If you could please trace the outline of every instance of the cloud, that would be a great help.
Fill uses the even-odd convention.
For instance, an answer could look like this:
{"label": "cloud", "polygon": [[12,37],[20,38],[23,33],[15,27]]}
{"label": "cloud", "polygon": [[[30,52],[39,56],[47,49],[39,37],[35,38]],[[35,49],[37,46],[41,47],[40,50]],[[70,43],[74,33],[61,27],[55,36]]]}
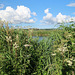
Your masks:
{"label": "cloud", "polygon": [[36,16],[38,15],[34,12],[33,11],[32,15]]}
{"label": "cloud", "polygon": [[46,12],[47,11],[43,12],[47,14],[45,15],[47,16],[43,16],[43,20],[39,21],[42,23],[46,25],[47,24],[48,25],[60,23],[73,21],[75,22],[75,17],[71,17],[66,15],[62,15],[61,13],[57,13],[59,14],[55,16],[57,17],[53,17],[53,16],[50,12],[49,14],[49,10]]}
{"label": "cloud", "polygon": [[51,8],[46,8],[48,9],[44,10],[44,13],[49,13],[49,9]]}
{"label": "cloud", "polygon": [[75,7],[75,3],[71,3],[66,6]]}
{"label": "cloud", "polygon": [[54,24],[56,22],[56,18],[52,16],[52,14],[51,13],[47,13],[46,16],[44,16],[42,21],[41,22],[45,24]]}
{"label": "cloud", "polygon": [[17,9],[13,9],[12,7],[8,6],[8,8],[7,6],[5,10],[0,10],[0,19],[4,21],[4,20],[9,22],[10,23],[15,23],[13,24],[22,23],[35,23],[34,19],[31,19],[31,15],[34,15],[35,17],[35,14],[32,14],[29,8],[24,6],[17,6]]}
{"label": "cloud", "polygon": [[54,24],[56,20],[54,16],[53,18],[53,16],[50,12],[49,14],[49,9],[48,7],[45,11],[44,9],[44,13],[46,13],[46,16],[43,17],[43,20],[39,21],[45,24]]}
{"label": "cloud", "polygon": [[5,6],[3,4],[0,4],[0,9],[1,9]]}
{"label": "cloud", "polygon": [[66,22],[68,18],[71,18],[68,16],[64,15],[63,16],[60,12],[56,17],[57,22],[59,23]]}

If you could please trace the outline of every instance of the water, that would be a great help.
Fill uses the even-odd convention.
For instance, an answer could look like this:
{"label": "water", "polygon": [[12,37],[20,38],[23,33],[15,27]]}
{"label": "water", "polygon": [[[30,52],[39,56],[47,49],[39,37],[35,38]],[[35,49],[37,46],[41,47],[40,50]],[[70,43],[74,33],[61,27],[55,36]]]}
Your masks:
{"label": "water", "polygon": [[33,39],[38,38],[39,38],[39,42],[40,41],[44,39],[47,40],[48,37],[42,36],[36,37],[38,36],[33,36]]}

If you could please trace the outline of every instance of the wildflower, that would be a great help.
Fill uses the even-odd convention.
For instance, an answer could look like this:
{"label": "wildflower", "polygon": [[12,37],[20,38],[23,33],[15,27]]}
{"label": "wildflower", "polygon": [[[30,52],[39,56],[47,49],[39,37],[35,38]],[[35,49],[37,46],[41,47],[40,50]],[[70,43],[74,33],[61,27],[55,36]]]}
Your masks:
{"label": "wildflower", "polygon": [[9,41],[12,42],[12,39]]}
{"label": "wildflower", "polygon": [[68,35],[68,37],[71,37],[73,35]]}
{"label": "wildflower", "polygon": [[67,59],[64,60],[69,64],[67,65],[71,66],[72,65],[72,61],[71,61]]}
{"label": "wildflower", "polygon": [[67,59],[64,60],[65,62],[69,60]]}
{"label": "wildflower", "polygon": [[70,58],[71,61],[75,61],[75,59],[74,58]]}
{"label": "wildflower", "polygon": [[67,64],[70,66],[73,64],[71,63]]}
{"label": "wildflower", "polygon": [[63,47],[63,51],[68,51],[67,47]]}
{"label": "wildflower", "polygon": [[53,56],[57,55],[56,54],[55,52],[54,54],[50,54]]}
{"label": "wildflower", "polygon": [[74,58],[70,58],[71,62],[73,59]]}
{"label": "wildflower", "polygon": [[65,37],[69,38],[72,37],[72,34],[70,34]]}
{"label": "wildflower", "polygon": [[13,45],[15,49],[19,47],[16,43],[16,41],[14,45],[13,43]]}
{"label": "wildflower", "polygon": [[28,47],[33,45],[26,44],[23,46]]}
{"label": "wildflower", "polygon": [[72,61],[68,60],[67,62],[70,67],[72,65]]}
{"label": "wildflower", "polygon": [[68,51],[67,47],[62,47],[57,49],[60,50],[58,51],[64,52]]}
{"label": "wildflower", "polygon": [[57,49],[60,51],[62,51],[62,49],[60,48]]}
{"label": "wildflower", "polygon": [[65,43],[64,46],[65,47],[68,45]]}
{"label": "wildflower", "polygon": [[12,42],[11,36],[6,36],[6,41],[9,42],[9,41]]}

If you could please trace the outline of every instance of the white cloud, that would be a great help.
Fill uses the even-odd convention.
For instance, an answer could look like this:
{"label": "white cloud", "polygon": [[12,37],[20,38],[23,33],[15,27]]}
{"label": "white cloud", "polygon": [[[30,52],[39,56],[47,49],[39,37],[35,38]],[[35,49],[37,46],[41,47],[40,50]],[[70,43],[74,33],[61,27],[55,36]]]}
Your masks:
{"label": "white cloud", "polygon": [[35,23],[35,22],[32,18],[31,20],[31,15],[35,15],[34,16],[36,15],[32,14],[29,8],[24,6],[17,6],[17,9],[16,10],[9,6],[8,7],[7,6],[5,10],[0,10],[0,19],[4,21],[4,20],[9,22],[10,23]]}
{"label": "white cloud", "polygon": [[38,15],[34,12],[33,11],[32,15],[36,16]]}
{"label": "white cloud", "polygon": [[48,9],[44,10],[44,13],[49,13],[49,9],[51,8],[46,8]]}
{"label": "white cloud", "polygon": [[65,22],[68,16],[64,15],[63,16],[60,12],[56,17],[58,23],[60,23]]}
{"label": "white cloud", "polygon": [[71,3],[66,6],[75,7],[75,3]]}
{"label": "white cloud", "polygon": [[50,12],[49,14],[49,9],[48,12],[43,12],[46,13],[46,16],[43,16],[43,20],[40,21],[41,23],[49,25],[54,24],[66,22],[74,21],[75,23],[75,17],[71,17],[66,15],[62,15],[61,13],[57,13],[59,14],[55,16],[57,17],[53,17],[53,16]]}
{"label": "white cloud", "polygon": [[56,20],[52,15],[51,13],[47,13],[46,16],[44,16],[42,21],[40,22],[47,24],[54,24]]}
{"label": "white cloud", "polygon": [[0,9],[1,9],[5,6],[3,4],[0,4]]}

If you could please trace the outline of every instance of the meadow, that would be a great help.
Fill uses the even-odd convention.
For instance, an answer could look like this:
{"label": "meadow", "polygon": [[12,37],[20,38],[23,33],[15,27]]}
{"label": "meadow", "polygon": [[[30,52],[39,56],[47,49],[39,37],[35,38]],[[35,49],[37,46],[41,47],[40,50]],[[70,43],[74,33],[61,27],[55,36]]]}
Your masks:
{"label": "meadow", "polygon": [[[9,27],[7,22],[0,21],[0,75],[75,75],[75,23],[70,23],[70,24],[65,26],[65,25],[62,24],[58,29],[48,30],[39,30],[29,29],[27,30],[19,28],[18,29],[10,28]],[[34,38],[31,37],[33,36],[46,36],[49,38],[46,40],[44,39],[38,42],[39,38],[40,37]]]}

